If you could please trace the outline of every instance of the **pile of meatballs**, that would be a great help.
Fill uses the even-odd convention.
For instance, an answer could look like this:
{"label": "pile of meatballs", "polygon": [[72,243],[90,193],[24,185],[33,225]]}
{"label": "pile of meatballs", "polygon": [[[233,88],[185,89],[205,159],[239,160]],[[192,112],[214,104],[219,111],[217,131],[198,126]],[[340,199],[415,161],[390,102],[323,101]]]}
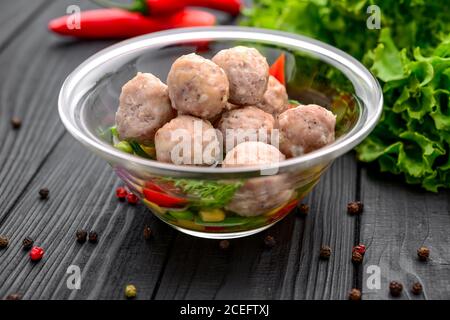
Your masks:
{"label": "pile of meatballs", "polygon": [[[179,140],[173,138],[172,132],[177,129],[184,129],[190,136],[194,145],[195,136],[194,131],[195,123],[201,123],[203,135],[199,144],[189,157],[194,157],[196,152],[200,152],[212,144],[222,151],[225,138],[239,129],[264,131],[267,135],[259,135],[254,139],[247,139],[235,145],[225,147],[225,158],[219,162],[224,167],[272,164],[288,158],[302,155],[332,143],[335,138],[335,117],[329,110],[317,105],[300,105],[295,107],[290,105],[285,87],[275,78],[269,75],[269,66],[265,57],[253,48],[239,46],[228,49],[221,50],[210,60],[194,53],[181,56],[173,63],[167,78],[167,85],[150,73],[139,73],[123,86],[116,118],[117,131],[120,139],[155,147],[157,161],[187,165],[210,165],[218,160],[207,159],[200,161],[184,157],[175,162],[172,153]],[[276,128],[280,140],[276,147],[270,143],[268,139]]]}

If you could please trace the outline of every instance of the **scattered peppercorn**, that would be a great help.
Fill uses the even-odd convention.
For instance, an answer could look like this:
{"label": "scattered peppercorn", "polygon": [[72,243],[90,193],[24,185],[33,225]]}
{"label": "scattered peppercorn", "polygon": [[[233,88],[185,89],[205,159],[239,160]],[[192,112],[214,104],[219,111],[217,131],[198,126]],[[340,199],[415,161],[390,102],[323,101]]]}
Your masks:
{"label": "scattered peppercorn", "polygon": [[427,261],[429,257],[430,251],[430,249],[424,246],[422,246],[417,250],[417,254],[420,261]]}
{"label": "scattered peppercorn", "polygon": [[357,252],[362,255],[364,256],[365,252],[366,252],[366,248],[365,245],[361,244],[354,246],[352,250],[352,252]]}
{"label": "scattered peppercorn", "polygon": [[300,215],[305,216],[309,213],[309,206],[307,204],[301,203],[298,206],[298,213],[299,211]]}
{"label": "scattered peppercorn", "polygon": [[230,246],[230,242],[227,240],[221,240],[219,243],[219,245],[220,249],[224,250],[228,250]]}
{"label": "scattered peppercorn", "polygon": [[32,261],[39,261],[43,258],[44,254],[44,250],[40,247],[39,247],[36,246],[31,249],[30,254],[29,254]]}
{"label": "scattered peppercorn", "polygon": [[270,235],[269,235],[265,237],[264,242],[264,243],[267,248],[271,248],[275,247],[276,243],[276,241],[274,237]]}
{"label": "scattered peppercorn", "polygon": [[124,201],[127,197],[128,193],[126,189],[123,187],[118,187],[116,190],[116,196],[120,201]]}
{"label": "scattered peppercorn", "polygon": [[13,129],[19,129],[21,127],[22,123],[21,119],[17,117],[12,117],[11,120],[11,124]]}
{"label": "scattered peppercorn", "polygon": [[422,285],[420,284],[422,283],[416,282],[412,285],[411,292],[415,295],[420,295],[422,293],[423,289]]}
{"label": "scattered peppercorn", "polygon": [[363,255],[356,251],[353,251],[352,254],[352,261],[354,264],[358,264],[362,263],[363,259]]}
{"label": "scattered peppercorn", "polygon": [[88,233],[87,232],[87,231],[83,229],[80,229],[76,231],[76,238],[78,243],[82,244],[86,242]]}
{"label": "scattered peppercorn", "polygon": [[144,229],[143,233],[144,237],[145,240],[149,240],[152,236],[152,231],[150,227],[149,226],[145,226]]}
{"label": "scattered peppercorn", "polygon": [[4,299],[7,300],[22,300],[22,295],[16,293],[14,294],[10,294]]}
{"label": "scattered peppercorn", "polygon": [[356,201],[348,203],[347,208],[348,213],[351,215],[358,215],[362,213],[363,211],[363,207],[364,207],[362,202],[358,201]]}
{"label": "scattered peppercorn", "polygon": [[90,231],[88,235],[88,241],[91,243],[97,243],[98,241],[98,236],[97,232],[93,231]]}
{"label": "scattered peppercorn", "polygon": [[135,286],[133,285],[127,285],[125,289],[125,295],[127,299],[131,299],[135,298],[137,294],[137,290]]}
{"label": "scattered peppercorn", "polygon": [[132,205],[134,205],[138,203],[139,198],[133,193],[129,193],[126,198],[128,203]]}
{"label": "scattered peppercorn", "polygon": [[403,285],[397,281],[391,281],[389,285],[390,294],[394,297],[399,297],[401,294],[403,289]]}
{"label": "scattered peppercorn", "polygon": [[331,251],[332,252],[330,247],[326,245],[322,245],[320,248],[320,252],[319,255],[320,259],[325,260],[329,259],[331,255]]}
{"label": "scattered peppercorn", "polygon": [[8,246],[9,242],[9,241],[8,237],[4,236],[5,235],[0,235],[0,249],[6,248]]}
{"label": "scattered peppercorn", "polygon": [[40,198],[44,200],[44,199],[48,199],[49,195],[49,189],[47,188],[43,188],[39,190],[39,194]]}
{"label": "scattered peppercorn", "polygon": [[22,242],[22,245],[24,250],[28,250],[32,248],[34,243],[34,240],[33,239],[29,237],[25,237]]}
{"label": "scattered peppercorn", "polygon": [[360,290],[356,288],[353,288],[350,292],[348,298],[350,300],[357,301],[361,300],[361,298],[362,294]]}

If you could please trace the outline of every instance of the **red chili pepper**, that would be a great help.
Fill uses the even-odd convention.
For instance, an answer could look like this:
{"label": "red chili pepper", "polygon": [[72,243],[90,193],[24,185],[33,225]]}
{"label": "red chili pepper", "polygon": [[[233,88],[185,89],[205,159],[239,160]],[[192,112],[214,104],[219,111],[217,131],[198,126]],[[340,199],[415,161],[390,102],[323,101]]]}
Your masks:
{"label": "red chili pepper", "polygon": [[212,231],[214,232],[221,231],[225,230],[225,227],[219,226],[205,226],[204,229],[205,227],[205,231]]}
{"label": "red chili pepper", "polygon": [[57,18],[50,21],[48,25],[49,30],[64,36],[70,36],[79,38],[94,39],[126,38],[168,29],[197,26],[210,26],[215,25],[216,19],[214,15],[208,12],[191,9],[185,9],[168,16],[148,17],[136,12],[131,12],[119,9],[112,8],[110,9],[100,9],[84,11],[80,13],[80,21],[79,28],[73,24],[74,18],[69,15]]}
{"label": "red chili pepper", "polygon": [[276,78],[282,85],[285,85],[285,55],[283,52],[275,61],[270,67],[269,72],[269,74]]}
{"label": "red chili pepper", "polygon": [[40,247],[33,247],[30,252],[29,255],[32,261],[37,261],[41,260],[44,254],[44,250]]}
{"label": "red chili pepper", "polygon": [[136,0],[129,4],[120,3],[115,1],[107,0],[93,0],[98,4],[107,7],[115,7],[131,11],[136,11],[145,14],[154,16],[170,14],[189,6],[202,7],[223,11],[233,15],[237,15],[240,13],[241,5],[241,0]]}
{"label": "red chili pepper", "polygon": [[145,183],[145,187],[151,190],[152,190],[164,193],[165,192],[163,188],[162,188],[158,185],[156,184],[151,181],[146,181]]}
{"label": "red chili pepper", "polygon": [[187,200],[182,198],[178,198],[170,195],[146,188],[143,188],[143,193],[145,197],[148,201],[152,202],[162,207],[168,207],[170,208],[175,207],[179,207],[185,205],[187,202]]}
{"label": "red chili pepper", "polygon": [[156,183],[150,180],[149,180],[145,182],[145,187],[151,190],[157,191],[161,193],[168,194],[168,193],[175,194],[183,194],[183,192],[180,188],[175,186],[173,182],[169,181],[158,181],[158,183]]}
{"label": "red chili pepper", "polygon": [[275,214],[271,217],[270,221],[273,221],[278,219],[282,217],[288,213],[297,206],[297,205],[299,201],[298,199],[294,199],[294,200],[290,202],[282,208]]}

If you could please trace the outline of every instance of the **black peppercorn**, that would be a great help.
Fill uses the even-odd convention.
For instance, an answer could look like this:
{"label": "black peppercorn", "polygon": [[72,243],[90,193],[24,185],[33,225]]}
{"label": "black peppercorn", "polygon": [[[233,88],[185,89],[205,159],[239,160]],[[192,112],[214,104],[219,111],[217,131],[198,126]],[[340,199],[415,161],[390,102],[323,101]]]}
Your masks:
{"label": "black peppercorn", "polygon": [[150,227],[149,226],[145,226],[143,231],[143,235],[145,240],[149,240],[152,236],[152,231]]}
{"label": "black peppercorn", "polygon": [[399,297],[401,294],[403,289],[403,285],[397,281],[391,281],[389,285],[390,294],[394,297]]}
{"label": "black peppercorn", "polygon": [[39,190],[39,195],[41,199],[48,199],[49,195],[49,189],[47,188],[43,188]]}
{"label": "black peppercorn", "polygon": [[332,252],[330,247],[326,245],[322,245],[320,248],[320,252],[319,255],[320,259],[324,260],[329,259],[330,255],[331,257],[331,252]]}
{"label": "black peppercorn", "polygon": [[13,129],[19,129],[21,127],[22,123],[21,119],[17,117],[12,117],[11,120],[11,124]]}
{"label": "black peppercorn", "polygon": [[220,249],[224,250],[228,250],[230,246],[230,242],[227,240],[221,240],[219,243],[219,245]]}
{"label": "black peppercorn", "polygon": [[268,248],[272,248],[276,245],[276,241],[274,237],[270,235],[269,235],[265,237],[264,242],[265,246]]}
{"label": "black peppercorn", "polygon": [[29,237],[25,237],[22,242],[22,245],[24,250],[28,250],[32,248],[34,243],[34,240],[33,239]]}
{"label": "black peppercorn", "polygon": [[98,241],[98,236],[97,232],[93,231],[90,231],[88,237],[88,241],[91,243],[97,243]]}
{"label": "black peppercorn", "polygon": [[417,254],[420,261],[427,261],[429,257],[430,251],[430,249],[424,246],[422,246],[417,250]]}
{"label": "black peppercorn", "polygon": [[350,292],[347,299],[355,301],[361,300],[361,298],[362,294],[360,290],[356,288],[353,288]]}
{"label": "black peppercorn", "polygon": [[362,263],[363,259],[363,255],[356,251],[353,251],[352,254],[352,261],[354,264],[358,264]]}
{"label": "black peppercorn", "polygon": [[4,299],[7,300],[22,300],[22,295],[15,293],[17,294],[10,294]]}
{"label": "black peppercorn", "polygon": [[362,202],[358,201],[356,201],[348,203],[347,208],[348,213],[351,215],[358,215],[362,213],[363,211],[363,207],[364,207]]}
{"label": "black peppercorn", "polygon": [[302,203],[298,205],[298,211],[301,216],[306,216],[309,212],[309,206],[306,204]]}
{"label": "black peppercorn", "polygon": [[411,292],[415,295],[420,295],[422,293],[423,289],[422,285],[420,284],[422,283],[416,282],[412,285]]}
{"label": "black peppercorn", "polygon": [[0,249],[6,248],[8,246],[9,242],[9,241],[8,237],[4,236],[5,235],[0,235]]}
{"label": "black peppercorn", "polygon": [[87,231],[83,229],[80,229],[76,231],[76,236],[77,242],[81,244],[86,242],[87,238]]}

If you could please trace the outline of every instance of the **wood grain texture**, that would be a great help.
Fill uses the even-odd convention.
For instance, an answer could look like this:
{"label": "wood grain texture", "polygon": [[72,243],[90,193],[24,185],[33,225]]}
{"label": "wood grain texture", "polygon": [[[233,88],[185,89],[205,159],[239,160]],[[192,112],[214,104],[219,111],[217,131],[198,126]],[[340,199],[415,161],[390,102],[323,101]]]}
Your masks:
{"label": "wood grain texture", "polygon": [[[355,221],[346,214],[345,208],[348,201],[353,200],[356,184],[356,166],[351,153],[337,160],[306,201],[311,205],[311,211],[308,217],[302,218],[292,214],[272,228],[263,233],[247,238],[232,240],[230,250],[226,252],[220,251],[217,241],[197,239],[181,234],[177,234],[156,298],[157,299],[344,299],[352,285],[353,268],[350,262],[349,254],[353,245]],[[322,261],[318,259],[321,244],[331,245],[334,252],[329,261]],[[263,247],[263,239],[268,233],[277,239],[277,246],[270,250]]]}
{"label": "wood grain texture", "polygon": [[[153,225],[155,221],[143,207],[133,208],[123,205],[117,206],[112,192],[118,180],[102,160],[96,158],[66,134],[57,114],[57,93],[65,77],[82,61],[111,42],[101,41],[81,42],[56,37],[46,32],[46,23],[53,17],[64,14],[67,6],[74,1],[58,1],[48,6],[45,11],[34,17],[3,51],[0,63],[0,106],[1,110],[0,135],[0,233],[10,236],[11,242],[9,249],[0,251],[0,297],[12,292],[23,293],[25,299],[108,298],[123,298],[123,286],[128,282],[139,282],[140,298],[151,298],[165,255],[166,249],[173,231],[159,222],[155,227],[155,243],[146,243],[141,239],[144,221]],[[21,241],[26,236],[30,236],[46,249],[46,257],[41,263],[31,264],[26,253],[21,250]],[[80,227],[98,230],[102,241],[96,246],[86,244],[81,247],[74,240],[74,231]],[[69,291],[66,285],[66,268],[72,264],[80,265],[83,275],[81,291]],[[38,200],[37,191],[44,185],[51,189],[51,198],[47,203]],[[11,130],[9,120],[12,114],[23,118],[23,127],[17,131]]]}
{"label": "wood grain texture", "polygon": [[[87,57],[112,43],[107,41],[82,42],[58,38],[45,30],[49,19],[64,14],[68,5],[79,4],[83,9],[92,6],[86,1],[60,0],[56,1],[32,0],[11,1],[0,12],[0,211],[0,233],[10,236],[11,243],[7,250],[0,250],[0,298],[9,293],[22,293],[25,299],[123,299],[123,287],[130,282],[138,287],[138,299],[346,299],[348,290],[355,285],[362,285],[365,299],[389,299],[387,285],[390,280],[400,280],[405,286],[404,299],[450,299],[450,191],[433,194],[407,187],[388,176],[370,173],[370,168],[365,168],[360,176],[352,154],[348,154],[336,161],[306,201],[311,207],[310,215],[304,219],[292,214],[274,227],[261,234],[231,241],[232,246],[227,253],[219,250],[217,241],[192,238],[173,230],[155,218],[142,206],[132,207],[116,201],[112,191],[120,183],[108,166],[66,134],[57,114],[57,93],[65,77]],[[34,265],[20,246],[24,236],[32,236],[47,251],[44,260]],[[368,247],[363,267],[355,270],[350,262],[351,246],[361,239]],[[380,290],[368,290],[365,284],[368,276],[364,271],[369,264],[381,266],[382,282]],[[74,233],[79,228],[94,229],[101,235],[98,245],[76,243]],[[66,285],[68,265],[78,265],[82,271],[81,290],[69,290]],[[360,197],[365,204],[365,213],[359,218],[347,216],[346,203]],[[431,260],[427,263],[417,262],[416,251],[422,244],[431,247]],[[320,244],[330,244],[334,253],[329,261],[320,261],[318,257]],[[418,280],[424,284],[425,294],[416,298],[408,292],[412,282]],[[270,250],[263,247],[263,239],[268,233],[276,237],[278,245]],[[11,129],[9,119],[14,115],[23,118],[23,126],[18,132]],[[143,241],[142,231],[145,224],[149,224],[156,235],[149,241]],[[52,190],[48,201],[39,200],[37,192],[43,185]]]}
{"label": "wood grain texture", "polygon": [[[117,201],[113,192],[119,181],[106,163],[89,152],[67,134],[58,144],[39,172],[27,188],[14,208],[14,213],[6,219],[0,232],[10,237],[10,245],[7,250],[0,250],[0,297],[15,292],[23,294],[25,299],[123,299],[123,289],[126,284],[133,283],[139,287],[139,298],[151,299],[174,231],[153,217],[145,207],[140,205],[135,207]],[[46,251],[44,260],[35,264],[31,262],[26,252],[21,249],[22,239],[27,236],[32,237],[37,245],[42,246]],[[82,273],[81,290],[68,290],[66,283],[68,277],[67,268],[71,265],[80,266]],[[81,245],[75,241],[75,231],[80,228],[98,231],[100,242],[95,245],[88,243]],[[47,186],[51,190],[49,201],[40,201],[36,191],[43,185]],[[149,241],[143,240],[143,229],[145,224],[150,225],[155,236]]]}
{"label": "wood grain texture", "polygon": [[[68,5],[74,2],[68,0],[49,3],[41,13],[33,16],[34,20],[30,20],[8,45],[2,53],[0,64],[0,160],[1,167],[0,174],[0,226],[5,218],[12,213],[14,206],[20,195],[33,178],[65,131],[59,119],[57,108],[57,97],[59,89],[66,76],[80,63],[95,52],[112,42],[79,42],[72,40],[62,39],[47,32],[47,23],[51,18],[64,14]],[[13,115],[22,119],[23,124],[21,130],[12,130],[10,120]]]}
{"label": "wood grain texture", "polygon": [[[363,299],[390,299],[388,287],[390,281],[395,280],[402,282],[404,286],[404,292],[401,299],[450,299],[450,191],[442,191],[438,194],[429,193],[417,188],[409,187],[394,177],[388,175],[370,174],[371,168],[367,168],[363,171],[361,187],[362,198],[365,206],[364,213],[362,217],[361,240],[368,247],[365,259],[365,268],[370,265],[375,265],[381,267],[381,290],[370,289],[365,285],[369,275],[364,272],[363,287]],[[431,259],[427,262],[422,262],[417,259],[417,249],[423,245],[431,248]],[[414,296],[410,291],[412,284],[416,281],[421,282],[424,288],[424,294],[420,296]]]}
{"label": "wood grain texture", "polygon": [[35,0],[31,1],[27,0],[13,0],[15,1],[1,0],[0,5],[0,53],[14,39],[15,35],[21,33],[22,29],[26,28],[29,22],[34,20],[35,16],[39,15],[44,8],[45,1],[48,4],[51,0]]}

